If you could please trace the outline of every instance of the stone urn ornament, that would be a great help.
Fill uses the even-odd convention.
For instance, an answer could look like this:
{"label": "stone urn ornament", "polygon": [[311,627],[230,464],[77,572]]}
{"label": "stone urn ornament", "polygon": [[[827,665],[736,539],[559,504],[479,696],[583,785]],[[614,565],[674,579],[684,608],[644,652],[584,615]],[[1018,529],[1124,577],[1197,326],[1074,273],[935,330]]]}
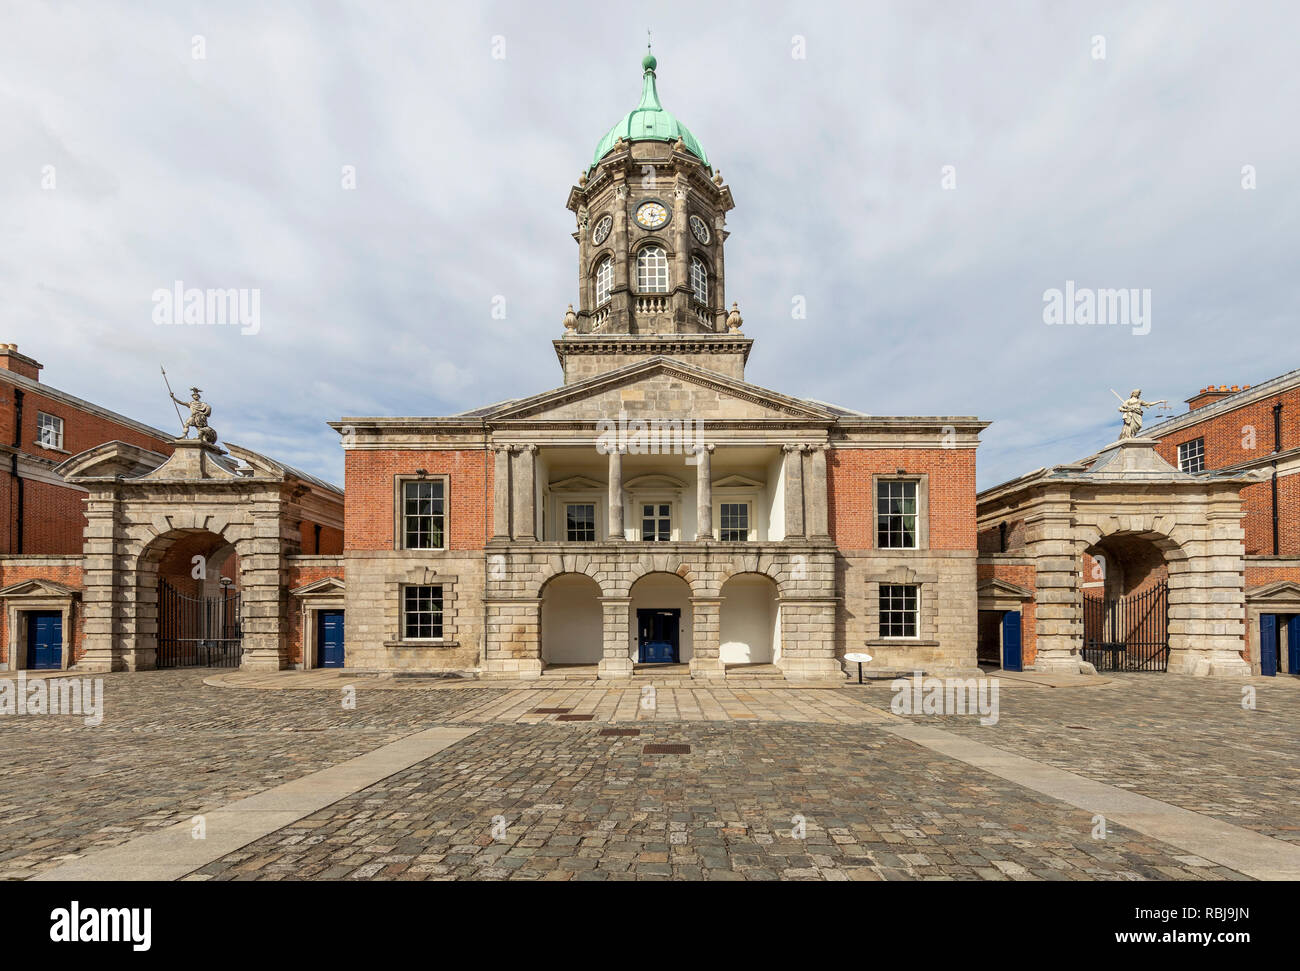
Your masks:
{"label": "stone urn ornament", "polygon": [[743,319],[738,308],[738,302],[734,302],[730,310],[726,319],[726,325],[730,333],[738,335],[743,324]]}
{"label": "stone urn ornament", "polygon": [[577,316],[572,305],[569,303],[567,311],[563,319],[563,323],[566,333],[572,333],[576,332],[577,326]]}

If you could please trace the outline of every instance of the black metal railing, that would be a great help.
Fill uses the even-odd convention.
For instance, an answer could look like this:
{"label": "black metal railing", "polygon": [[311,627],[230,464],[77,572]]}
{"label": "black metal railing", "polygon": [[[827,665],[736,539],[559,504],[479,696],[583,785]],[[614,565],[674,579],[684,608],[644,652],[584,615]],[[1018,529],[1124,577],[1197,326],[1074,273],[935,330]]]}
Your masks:
{"label": "black metal railing", "polygon": [[238,591],[204,597],[191,597],[183,594],[165,581],[161,581],[159,593],[159,645],[157,662],[158,668],[193,667],[239,667],[242,658],[241,597]]}
{"label": "black metal railing", "polygon": [[1099,671],[1134,672],[1164,672],[1168,665],[1168,582],[1163,582],[1144,592],[1126,597],[1107,599],[1084,596],[1083,600],[1084,622],[1084,658]]}

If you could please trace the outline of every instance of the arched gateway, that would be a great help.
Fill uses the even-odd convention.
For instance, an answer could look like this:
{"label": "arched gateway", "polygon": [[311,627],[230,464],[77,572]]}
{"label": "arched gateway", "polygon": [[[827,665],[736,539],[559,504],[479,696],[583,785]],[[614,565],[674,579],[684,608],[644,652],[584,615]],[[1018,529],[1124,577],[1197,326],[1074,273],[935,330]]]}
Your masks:
{"label": "arched gateway", "polygon": [[225,660],[253,669],[277,670],[292,663],[290,632],[297,615],[291,614],[288,591],[292,558],[300,551],[305,524],[341,527],[341,492],[334,487],[230,443],[223,449],[202,440],[176,439],[171,457],[115,440],[70,458],[56,470],[69,482],[87,490],[84,606],[85,650],[77,668],[94,671],[132,670]]}
{"label": "arched gateway", "polygon": [[1245,555],[1240,490],[1253,480],[1246,474],[1188,474],[1176,469],[1155,452],[1153,439],[1136,437],[1117,441],[1086,462],[1041,470],[979,495],[980,534],[999,538],[999,551],[981,558],[981,567],[990,577],[986,585],[1031,582],[1033,601],[1021,608],[1033,623],[1024,627],[1025,649],[1036,671],[1079,672],[1101,667],[1111,670],[1157,670],[1200,675],[1249,675],[1251,666],[1245,661]]}

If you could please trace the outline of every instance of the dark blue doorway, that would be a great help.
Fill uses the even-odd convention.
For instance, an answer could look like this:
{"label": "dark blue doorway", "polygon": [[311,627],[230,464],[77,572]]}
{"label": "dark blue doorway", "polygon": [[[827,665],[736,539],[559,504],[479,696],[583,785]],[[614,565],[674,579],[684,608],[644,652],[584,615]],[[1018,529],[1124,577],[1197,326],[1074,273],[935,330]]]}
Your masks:
{"label": "dark blue doorway", "polygon": [[677,663],[680,621],[680,609],[638,609],[639,663]]}
{"label": "dark blue doorway", "polygon": [[1003,614],[1002,625],[1002,666],[1004,670],[1019,672],[1023,670],[1022,659],[1022,619],[1020,611],[1008,611]]}
{"label": "dark blue doorway", "polygon": [[1260,618],[1260,674],[1266,676],[1275,676],[1277,672],[1279,645],[1278,616],[1273,614],[1262,614]]}
{"label": "dark blue doorway", "polygon": [[27,622],[27,655],[26,668],[33,670],[57,670],[62,668],[62,613],[57,611],[37,611],[28,613]]}
{"label": "dark blue doorway", "polygon": [[1287,673],[1294,675],[1300,674],[1300,614],[1290,616],[1287,622],[1287,636],[1288,648],[1287,652],[1288,662]]}
{"label": "dark blue doorway", "polygon": [[344,668],[344,610],[321,610],[317,616],[317,666],[323,668]]}

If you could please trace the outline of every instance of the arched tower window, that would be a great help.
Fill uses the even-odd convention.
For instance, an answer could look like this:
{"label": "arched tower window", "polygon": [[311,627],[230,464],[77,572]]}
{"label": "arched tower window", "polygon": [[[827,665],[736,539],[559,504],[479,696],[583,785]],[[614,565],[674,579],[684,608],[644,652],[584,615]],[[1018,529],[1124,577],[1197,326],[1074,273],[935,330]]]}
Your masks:
{"label": "arched tower window", "polygon": [[695,300],[700,304],[708,306],[708,268],[704,261],[698,256],[693,256],[690,265],[690,281]]}
{"label": "arched tower window", "polygon": [[606,258],[598,266],[595,277],[595,304],[597,308],[610,301],[614,275],[614,263],[612,258]]}
{"label": "arched tower window", "polygon": [[638,252],[636,261],[637,271],[637,293],[668,293],[668,261],[664,248],[653,245],[645,247]]}

